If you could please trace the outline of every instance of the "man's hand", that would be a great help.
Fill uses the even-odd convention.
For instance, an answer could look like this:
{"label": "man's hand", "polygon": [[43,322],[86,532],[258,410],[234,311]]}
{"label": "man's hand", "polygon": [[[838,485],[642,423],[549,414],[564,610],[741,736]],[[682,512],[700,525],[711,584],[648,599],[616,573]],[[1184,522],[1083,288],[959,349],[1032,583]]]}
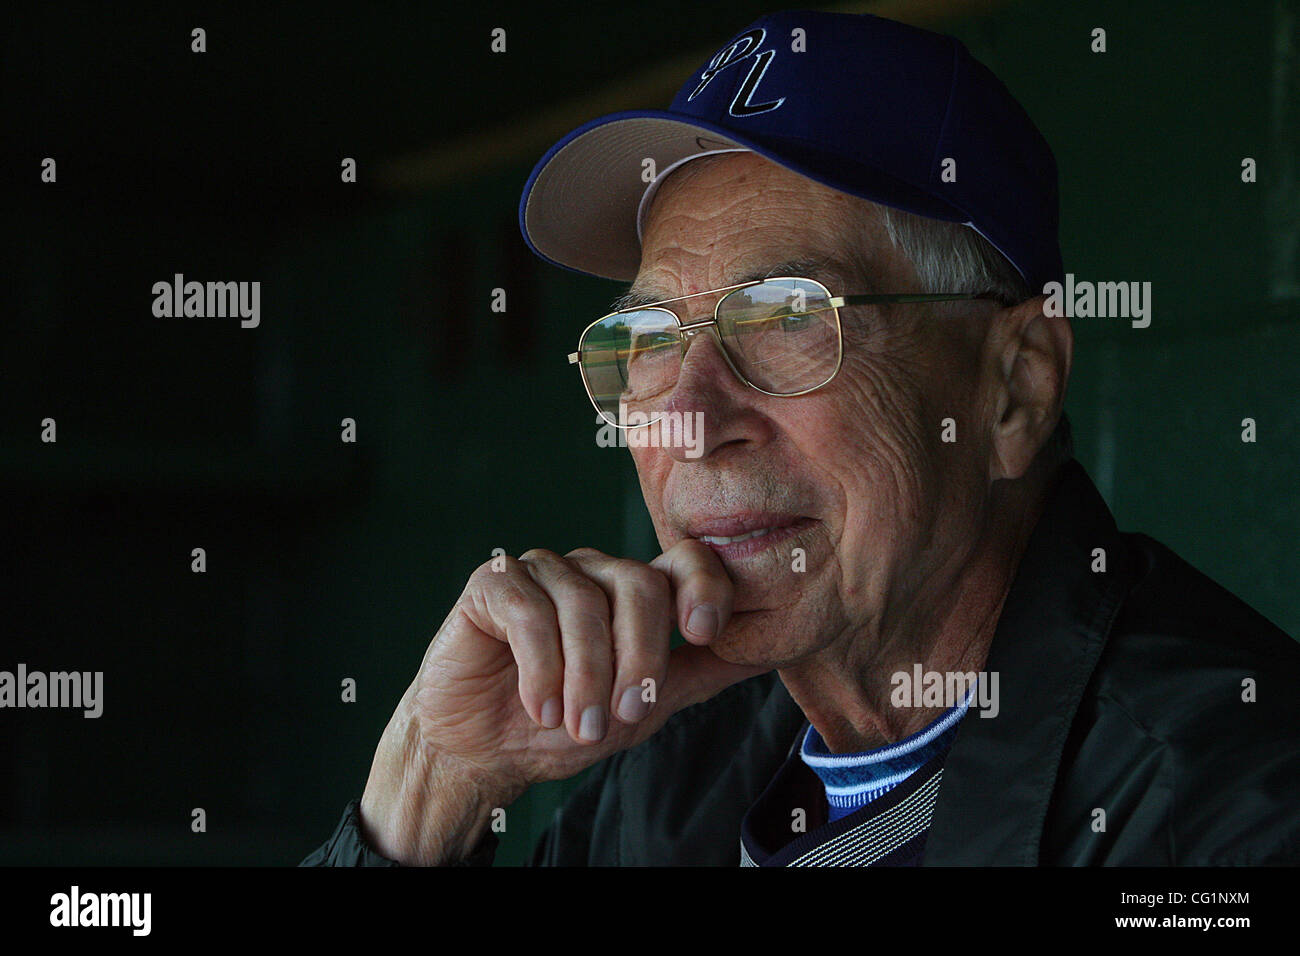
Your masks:
{"label": "man's hand", "polygon": [[[530,550],[519,559],[497,558],[478,569],[429,646],[419,670],[382,735],[360,806],[366,839],[382,854],[401,863],[431,865],[463,858],[483,835],[494,808],[507,806],[535,782],[568,778],[607,756],[649,738],[674,713],[766,668],[725,663],[705,646],[729,623],[733,586],[717,556],[699,540],[685,539],[647,565],[582,548],[562,557],[546,550]],[[690,644],[668,652],[674,622]]]}

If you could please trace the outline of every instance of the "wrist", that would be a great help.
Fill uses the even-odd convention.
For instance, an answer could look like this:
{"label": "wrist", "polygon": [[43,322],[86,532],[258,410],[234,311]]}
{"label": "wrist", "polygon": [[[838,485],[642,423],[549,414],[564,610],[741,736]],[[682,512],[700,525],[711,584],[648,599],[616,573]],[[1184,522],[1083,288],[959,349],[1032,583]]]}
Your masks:
{"label": "wrist", "polygon": [[488,830],[495,809],[509,806],[526,788],[509,785],[478,768],[432,750],[419,742],[411,724],[400,734],[400,743],[394,749],[387,732],[377,751],[358,812],[363,840],[375,851],[405,866],[441,866],[468,857]]}

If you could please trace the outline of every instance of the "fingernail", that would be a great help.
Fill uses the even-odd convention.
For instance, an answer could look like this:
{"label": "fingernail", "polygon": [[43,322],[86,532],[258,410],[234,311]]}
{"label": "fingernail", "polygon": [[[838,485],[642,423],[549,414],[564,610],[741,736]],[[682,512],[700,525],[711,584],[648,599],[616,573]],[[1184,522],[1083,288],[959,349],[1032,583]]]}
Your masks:
{"label": "fingernail", "polygon": [[700,637],[711,638],[715,635],[718,624],[718,614],[716,608],[710,605],[698,605],[692,612],[687,623],[688,630],[693,634]]}
{"label": "fingernail", "polygon": [[554,729],[561,724],[563,716],[562,702],[559,697],[552,697],[543,704],[541,711],[541,721],[543,726],[548,729]]}
{"label": "fingernail", "polygon": [[618,716],[625,722],[632,723],[640,720],[646,715],[649,709],[649,703],[643,699],[641,686],[629,686],[622,695],[618,707]]}
{"label": "fingernail", "polygon": [[579,735],[582,739],[590,741],[599,741],[605,736],[606,726],[606,717],[605,708],[598,705],[591,705],[583,711],[580,724]]}

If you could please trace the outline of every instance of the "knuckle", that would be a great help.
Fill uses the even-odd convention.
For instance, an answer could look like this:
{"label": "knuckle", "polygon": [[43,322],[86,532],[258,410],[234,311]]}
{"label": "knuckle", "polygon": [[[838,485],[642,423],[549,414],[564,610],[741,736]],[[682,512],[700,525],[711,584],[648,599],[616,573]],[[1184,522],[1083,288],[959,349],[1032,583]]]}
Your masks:
{"label": "knuckle", "polygon": [[652,600],[664,603],[670,603],[672,594],[671,583],[666,575],[659,571],[643,564],[638,578],[639,590]]}
{"label": "knuckle", "polygon": [[492,558],[485,561],[474,569],[467,582],[467,586],[482,585],[500,577],[500,572],[494,571],[494,562],[499,567],[499,559]]}
{"label": "knuckle", "polygon": [[496,590],[494,603],[502,615],[512,622],[519,623],[540,617],[543,611],[543,600],[520,587],[515,581],[502,582]]}
{"label": "knuckle", "polygon": [[605,617],[609,610],[608,600],[604,591],[600,586],[585,575],[570,567],[558,574],[555,583],[556,589],[563,592],[565,604],[582,613]]}
{"label": "knuckle", "polygon": [[566,634],[575,650],[607,656],[606,648],[610,645],[610,625],[607,613],[602,609],[589,609],[578,607],[570,607],[565,624]]}
{"label": "knuckle", "polygon": [[580,547],[570,551],[564,556],[565,558],[588,559],[602,559],[608,557],[605,553],[590,547]]}
{"label": "knuckle", "polygon": [[628,558],[613,558],[611,562],[610,568],[618,577],[636,581],[647,579],[652,576],[657,576],[658,572],[641,562]]}
{"label": "knuckle", "polygon": [[630,559],[617,559],[613,569],[623,592],[642,599],[653,601],[662,600],[667,601],[671,596],[671,583],[666,575],[649,565]]}
{"label": "knuckle", "polygon": [[609,680],[609,668],[600,666],[599,662],[581,659],[570,664],[566,664],[565,673],[565,685],[572,688],[598,686]]}
{"label": "knuckle", "polygon": [[620,636],[636,638],[640,635],[648,635],[668,630],[672,624],[674,605],[669,591],[665,588],[662,592],[645,590],[634,590],[620,598],[620,619],[629,622],[631,633]]}
{"label": "knuckle", "polygon": [[558,561],[559,557],[555,552],[546,549],[540,548],[533,548],[523,553],[519,559],[521,562],[534,564],[554,559]]}

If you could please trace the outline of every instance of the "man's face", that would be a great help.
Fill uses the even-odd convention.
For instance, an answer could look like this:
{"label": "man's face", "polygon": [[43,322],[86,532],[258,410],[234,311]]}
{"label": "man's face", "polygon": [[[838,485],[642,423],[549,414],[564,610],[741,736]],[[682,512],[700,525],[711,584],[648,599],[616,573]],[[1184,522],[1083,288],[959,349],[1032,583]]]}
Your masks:
{"label": "man's face", "polygon": [[[767,397],[736,379],[710,334],[693,337],[666,412],[703,413],[703,454],[682,448],[632,448],[639,479],[660,543],[666,549],[686,537],[730,537],[766,527],[767,534],[734,543],[711,542],[736,586],[735,617],[712,647],[724,659],[782,667],[820,651],[874,655],[873,637],[901,622],[924,623],[925,602],[940,596],[976,543],[989,486],[987,400],[980,378],[980,345],[989,310],[908,305],[841,309],[845,358],[834,381],[805,397]],[[634,289],[664,299],[715,289],[766,274],[785,262],[812,260],[800,273],[821,281],[834,294],[949,290],[919,289],[914,270],[893,248],[872,204],[823,187],[745,152],[698,160],[675,172],[656,194],[645,226],[642,263]],[[685,302],[687,323],[710,317],[717,296],[705,296]],[[945,418],[955,419],[956,443],[941,441]]]}

